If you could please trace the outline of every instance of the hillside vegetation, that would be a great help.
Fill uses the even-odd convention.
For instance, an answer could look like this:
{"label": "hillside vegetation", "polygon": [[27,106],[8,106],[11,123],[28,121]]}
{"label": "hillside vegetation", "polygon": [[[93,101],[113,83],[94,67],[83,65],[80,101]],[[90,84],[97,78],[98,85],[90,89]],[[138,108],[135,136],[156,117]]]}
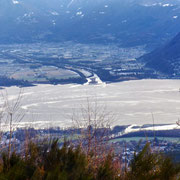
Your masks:
{"label": "hillside vegetation", "polygon": [[170,158],[168,158],[161,154],[156,152],[156,153],[153,152],[149,143],[138,153],[134,153],[134,157],[130,164],[128,168],[125,163],[124,165],[117,157],[113,155],[113,151],[109,149],[108,153],[103,153],[106,151],[99,152],[98,156],[94,149],[87,153],[82,146],[78,145],[74,146],[72,144],[65,142],[63,146],[60,147],[57,139],[50,142],[46,141],[43,143],[37,143],[29,142],[25,148],[21,150],[21,153],[17,153],[13,150],[12,153],[1,153],[0,170],[0,179],[5,180],[30,180],[28,179],[37,180],[35,179],[42,180],[110,180],[142,180],[146,179],[165,180],[178,179],[180,171],[180,166],[172,162]]}

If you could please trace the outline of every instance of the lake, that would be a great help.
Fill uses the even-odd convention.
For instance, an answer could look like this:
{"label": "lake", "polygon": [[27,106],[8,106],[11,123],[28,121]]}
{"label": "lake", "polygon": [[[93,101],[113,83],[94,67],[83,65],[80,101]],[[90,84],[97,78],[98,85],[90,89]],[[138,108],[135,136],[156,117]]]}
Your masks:
{"label": "lake", "polygon": [[[30,126],[38,128],[47,128],[51,126],[57,126],[64,127],[71,126],[73,113],[79,113],[83,107],[87,105],[87,98],[89,102],[96,102],[98,107],[106,107],[108,113],[112,114],[113,116],[111,125],[124,125],[135,124],[139,125],[146,124],[152,124],[153,120],[152,116],[153,114],[155,124],[175,124],[180,116],[180,80],[133,80],[135,81],[130,81],[108,84],[103,83],[96,85],[78,85],[74,84],[60,85],[39,85],[32,87],[27,87],[23,89],[21,104],[21,109],[26,116],[18,123],[19,127]],[[8,94],[8,101],[13,104],[16,99],[19,92],[20,91],[18,87],[8,87],[6,90]],[[5,92],[5,90],[0,90],[1,92]]]}

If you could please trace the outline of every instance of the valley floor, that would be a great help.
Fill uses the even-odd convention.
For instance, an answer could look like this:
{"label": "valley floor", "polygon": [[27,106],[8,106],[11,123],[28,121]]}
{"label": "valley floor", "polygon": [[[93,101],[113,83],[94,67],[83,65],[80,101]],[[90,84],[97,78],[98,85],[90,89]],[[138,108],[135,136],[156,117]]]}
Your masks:
{"label": "valley floor", "polygon": [[[140,125],[153,123],[153,115],[155,124],[176,124],[180,115],[180,94],[179,90],[180,86],[180,80],[152,80],[138,80],[107,84],[103,83],[97,84],[91,84],[79,85],[75,84],[59,85],[39,85],[32,87],[27,87],[23,89],[21,106],[21,110],[25,113],[25,117],[18,123],[18,127],[23,127],[25,126],[39,128],[47,128],[53,126],[67,127],[72,125],[72,117],[76,115],[81,119],[82,117],[81,110],[82,106],[86,107],[87,103],[87,99],[92,103],[96,102],[98,107],[105,107],[108,113],[112,114],[112,125],[124,125],[135,124]],[[0,93],[7,91],[9,100],[12,104],[15,101],[20,90],[18,87],[9,87],[4,90],[2,89]],[[3,100],[1,100],[2,105]]]}

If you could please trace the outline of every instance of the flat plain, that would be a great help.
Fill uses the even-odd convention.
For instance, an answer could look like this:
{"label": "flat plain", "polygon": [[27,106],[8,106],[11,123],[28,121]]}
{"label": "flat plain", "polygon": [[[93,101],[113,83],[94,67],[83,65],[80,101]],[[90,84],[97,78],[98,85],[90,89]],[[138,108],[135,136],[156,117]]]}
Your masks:
{"label": "flat plain", "polygon": [[[79,85],[75,84],[59,85],[45,85],[43,84],[32,87],[27,87],[23,89],[21,104],[21,108],[25,113],[26,115],[18,125],[20,127],[27,126],[39,128],[47,128],[53,126],[67,127],[72,125],[72,117],[74,112],[79,113],[82,107],[87,105],[87,99],[92,102],[96,101],[98,107],[105,106],[107,111],[113,114],[112,125],[126,125],[135,124],[140,125],[153,123],[152,115],[153,115],[155,124],[175,124],[180,116],[180,94],[179,90],[180,86],[180,80],[156,80],[150,79],[148,80],[138,80],[107,84],[103,83],[95,85]],[[8,94],[9,103],[13,103],[15,101],[20,90],[18,87],[13,86],[3,89],[0,93],[6,91]]]}

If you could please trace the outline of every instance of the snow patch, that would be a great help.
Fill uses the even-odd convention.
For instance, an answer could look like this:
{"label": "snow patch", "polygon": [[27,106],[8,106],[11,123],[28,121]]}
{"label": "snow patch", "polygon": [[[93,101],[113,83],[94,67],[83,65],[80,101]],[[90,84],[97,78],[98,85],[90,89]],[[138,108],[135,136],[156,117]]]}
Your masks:
{"label": "snow patch", "polygon": [[68,9],[72,4],[74,1],[75,0],[71,0],[71,1],[67,6]]}
{"label": "snow patch", "polygon": [[12,0],[12,3],[15,4],[19,4],[19,1],[15,0]]}
{"label": "snow patch", "polygon": [[53,11],[49,13],[53,14],[51,15],[58,16],[59,14],[59,13],[55,11]]}
{"label": "snow patch", "polygon": [[55,20],[52,20],[52,24],[55,25],[56,25],[56,24]]}
{"label": "snow patch", "polygon": [[122,23],[126,23],[127,21],[128,20],[123,20]]}
{"label": "snow patch", "polygon": [[177,16],[173,16],[174,19],[177,19],[179,17]]}
{"label": "snow patch", "polygon": [[171,4],[166,3],[168,4],[158,3],[155,3],[151,4],[141,4],[146,7],[158,6],[167,7],[171,7],[175,5]]}
{"label": "snow patch", "polygon": [[78,11],[76,14],[76,16],[84,17],[84,13],[83,15],[82,11]]}
{"label": "snow patch", "polygon": [[35,14],[33,13],[35,12],[29,12],[31,13],[26,13],[22,16],[25,17],[30,17]]}
{"label": "snow patch", "polygon": [[79,15],[82,15],[82,11],[80,11],[76,13],[77,17]]}
{"label": "snow patch", "polygon": [[99,12],[99,14],[105,14],[105,12]]}
{"label": "snow patch", "polygon": [[161,6],[165,7],[169,7],[170,5],[170,7],[174,5],[170,4],[164,4]]}
{"label": "snow patch", "polygon": [[154,3],[152,4],[142,4],[142,6],[148,7],[157,6],[158,4],[159,3]]}
{"label": "snow patch", "polygon": [[158,125],[153,126],[153,125],[149,127],[145,127],[133,128],[139,125],[133,124],[129,126],[125,129],[124,134],[135,132],[142,131],[154,131],[152,130],[157,131],[168,130],[179,129],[180,127],[177,126],[177,124],[161,125],[158,126]]}

